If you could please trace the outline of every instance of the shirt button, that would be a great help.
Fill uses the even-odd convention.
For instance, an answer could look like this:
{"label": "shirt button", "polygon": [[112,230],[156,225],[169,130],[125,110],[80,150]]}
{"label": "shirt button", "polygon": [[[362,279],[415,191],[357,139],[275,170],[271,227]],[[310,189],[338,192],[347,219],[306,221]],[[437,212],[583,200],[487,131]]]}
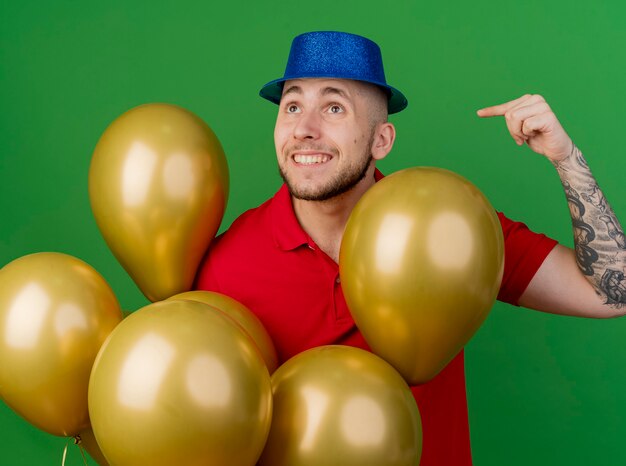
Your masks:
{"label": "shirt button", "polygon": [[336,278],[336,283],[339,284],[341,283],[341,280],[339,276]]}

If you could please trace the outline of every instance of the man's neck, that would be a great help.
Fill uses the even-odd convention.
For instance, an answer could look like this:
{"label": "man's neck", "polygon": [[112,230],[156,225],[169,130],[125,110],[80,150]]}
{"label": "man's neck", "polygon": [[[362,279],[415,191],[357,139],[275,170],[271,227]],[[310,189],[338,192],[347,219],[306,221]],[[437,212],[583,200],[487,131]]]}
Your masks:
{"label": "man's neck", "polygon": [[366,191],[375,184],[374,168],[372,165],[365,178],[349,191],[326,201],[308,201],[292,198],[295,214],[301,226],[324,252],[336,262],[338,262],[340,245],[347,221],[355,205]]}

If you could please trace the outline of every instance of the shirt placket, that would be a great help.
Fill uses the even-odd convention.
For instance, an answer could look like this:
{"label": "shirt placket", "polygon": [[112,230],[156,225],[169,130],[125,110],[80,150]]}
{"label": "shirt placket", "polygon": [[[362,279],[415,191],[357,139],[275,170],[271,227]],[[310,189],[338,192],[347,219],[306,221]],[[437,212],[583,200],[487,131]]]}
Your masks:
{"label": "shirt placket", "polygon": [[348,310],[341,285],[341,281],[340,277],[338,264],[314,243],[310,240],[308,246],[316,256],[319,261],[328,284],[327,290],[331,293],[332,313],[333,318],[336,323],[341,323],[352,318]]}

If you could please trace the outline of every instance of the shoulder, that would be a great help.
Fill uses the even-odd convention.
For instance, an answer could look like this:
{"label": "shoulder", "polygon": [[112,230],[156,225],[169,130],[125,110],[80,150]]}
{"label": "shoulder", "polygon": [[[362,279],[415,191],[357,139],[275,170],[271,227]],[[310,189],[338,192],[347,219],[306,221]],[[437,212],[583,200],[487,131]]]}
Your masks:
{"label": "shoulder", "polygon": [[207,256],[216,257],[252,246],[260,240],[267,239],[271,232],[271,207],[272,199],[269,199],[259,206],[246,211],[236,218],[229,228],[213,240],[207,252]]}
{"label": "shoulder", "polygon": [[534,249],[535,246],[542,245],[546,246],[550,249],[557,243],[542,233],[537,233],[530,229],[525,223],[508,218],[503,212],[496,212],[502,228],[507,254],[511,251],[507,249],[515,248],[526,249]]}
{"label": "shoulder", "polygon": [[505,239],[510,235],[520,231],[530,231],[526,225],[526,224],[521,222],[512,220],[503,213],[498,211],[497,215],[501,225]]}
{"label": "shoulder", "polygon": [[512,220],[502,213],[498,211],[498,217],[502,226],[505,254],[503,279],[498,299],[511,303],[516,303],[528,284],[550,252],[555,248],[557,242],[543,234],[534,232],[524,223]]}
{"label": "shoulder", "polygon": [[221,291],[225,277],[237,275],[241,269],[255,255],[255,251],[263,250],[273,244],[272,225],[272,203],[275,198],[271,198],[262,204],[243,213],[231,224],[229,228],[212,241],[197,270],[195,288],[217,291]]}

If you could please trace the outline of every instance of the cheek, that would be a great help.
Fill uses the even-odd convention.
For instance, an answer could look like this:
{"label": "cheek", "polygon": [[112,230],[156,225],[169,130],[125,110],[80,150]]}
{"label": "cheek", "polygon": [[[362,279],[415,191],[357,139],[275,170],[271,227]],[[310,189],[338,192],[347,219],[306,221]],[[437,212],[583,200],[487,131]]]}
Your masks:
{"label": "cheek", "polygon": [[277,149],[282,148],[285,144],[287,140],[287,132],[286,132],[284,127],[276,127],[274,133],[274,142]]}

